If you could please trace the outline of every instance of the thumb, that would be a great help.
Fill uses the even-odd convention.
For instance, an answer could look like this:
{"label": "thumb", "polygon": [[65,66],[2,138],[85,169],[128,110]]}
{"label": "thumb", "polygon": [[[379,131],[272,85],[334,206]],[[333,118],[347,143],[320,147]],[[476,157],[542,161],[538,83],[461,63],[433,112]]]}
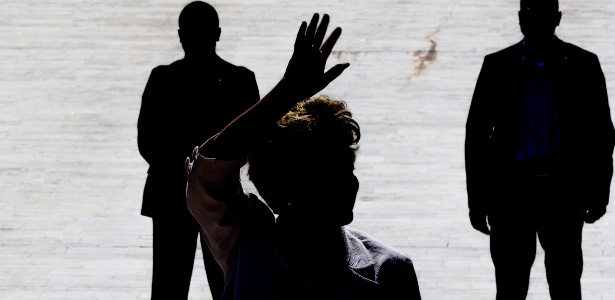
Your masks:
{"label": "thumb", "polygon": [[351,64],[347,63],[342,63],[336,65],[326,72],[323,76],[323,84],[322,89],[324,89],[327,85],[333,81],[342,74],[342,72]]}

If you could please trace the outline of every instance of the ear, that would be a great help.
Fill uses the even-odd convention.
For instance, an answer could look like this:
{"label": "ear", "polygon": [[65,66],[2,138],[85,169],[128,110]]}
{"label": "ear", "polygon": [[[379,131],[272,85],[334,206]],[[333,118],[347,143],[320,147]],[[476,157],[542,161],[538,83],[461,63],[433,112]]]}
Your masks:
{"label": "ear", "polygon": [[560,11],[557,13],[555,25],[556,27],[560,25],[561,17],[562,19],[562,12]]}
{"label": "ear", "polygon": [[518,24],[520,25],[524,22],[523,20],[524,16],[524,12],[520,11],[518,11]]}
{"label": "ear", "polygon": [[216,37],[216,41],[219,41],[221,33],[221,28],[218,27],[217,30]]}

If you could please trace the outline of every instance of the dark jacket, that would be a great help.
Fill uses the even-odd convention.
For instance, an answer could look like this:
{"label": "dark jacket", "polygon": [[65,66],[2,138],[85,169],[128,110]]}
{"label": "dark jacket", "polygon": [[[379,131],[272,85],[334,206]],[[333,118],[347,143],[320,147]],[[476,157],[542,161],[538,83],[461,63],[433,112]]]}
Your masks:
{"label": "dark jacket", "polygon": [[218,58],[205,67],[201,67],[182,59],[168,65],[159,66],[153,69],[149,78],[142,97],[142,102],[138,122],[138,145],[140,153],[149,165],[148,175],[143,194],[142,215],[151,217],[161,212],[167,215],[181,212],[186,213],[185,192],[186,172],[184,168],[184,159],[189,156],[194,145],[199,143],[218,132],[227,124],[260,99],[258,88],[254,73],[245,67],[237,66]]}
{"label": "dark jacket", "polygon": [[[557,108],[560,122],[560,152],[554,159],[552,173],[558,176],[562,184],[563,194],[573,198],[581,206],[585,207],[607,205],[609,200],[610,184],[613,173],[612,155],[615,142],[615,134],[611,118],[604,76],[597,56],[572,44],[566,43],[556,38],[556,43],[553,64],[555,71]],[[514,45],[485,57],[475,88],[466,125],[465,154],[468,202],[470,208],[484,209],[490,206],[507,191],[507,184],[515,174],[516,162],[514,153],[518,148],[520,140],[522,105],[523,59],[524,51],[522,41]]]}
{"label": "dark jacket", "polygon": [[[225,273],[225,289],[222,299],[229,300],[251,299],[290,300],[304,299],[309,290],[309,284],[297,279],[297,269],[293,265],[291,257],[297,259],[296,245],[288,246],[288,235],[275,234],[276,221],[273,214],[265,204],[253,194],[245,193],[241,186],[239,173],[244,161],[219,160],[203,158],[196,155],[188,177],[187,196],[189,209],[200,224],[209,249]],[[344,275],[336,277],[335,287],[339,289],[340,296],[321,295],[313,299],[341,299],[352,300],[397,299],[420,300],[421,296],[413,263],[407,255],[379,241],[359,230],[343,227],[342,231],[346,253],[346,264],[341,268]],[[319,245],[318,239],[304,238],[305,244],[325,252],[331,250],[325,245]],[[323,268],[322,274],[341,269]]]}

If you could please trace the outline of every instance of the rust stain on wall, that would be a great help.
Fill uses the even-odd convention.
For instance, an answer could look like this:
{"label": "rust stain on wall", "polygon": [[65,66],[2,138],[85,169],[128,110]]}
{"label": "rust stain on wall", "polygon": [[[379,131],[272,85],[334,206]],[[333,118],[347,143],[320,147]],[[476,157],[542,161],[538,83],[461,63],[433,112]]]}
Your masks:
{"label": "rust stain on wall", "polygon": [[358,55],[365,53],[362,51],[332,51],[331,54],[338,60],[343,62],[342,57],[347,57],[349,54],[352,60],[356,59]]}
{"label": "rust stain on wall", "polygon": [[432,37],[440,30],[439,27],[425,38],[430,42],[430,46],[428,50],[419,50],[414,52],[414,56],[418,58],[417,64],[414,69],[415,71],[415,75],[420,75],[427,67],[430,64],[437,60],[437,56],[438,54],[436,48],[437,44]]}

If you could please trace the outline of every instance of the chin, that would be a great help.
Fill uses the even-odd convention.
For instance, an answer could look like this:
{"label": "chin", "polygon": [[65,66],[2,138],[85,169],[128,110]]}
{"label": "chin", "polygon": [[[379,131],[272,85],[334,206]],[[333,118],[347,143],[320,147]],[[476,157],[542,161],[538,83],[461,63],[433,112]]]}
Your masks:
{"label": "chin", "polygon": [[352,212],[348,213],[340,214],[340,218],[337,219],[337,225],[340,226],[344,226],[349,224],[353,221],[353,217],[354,217]]}

